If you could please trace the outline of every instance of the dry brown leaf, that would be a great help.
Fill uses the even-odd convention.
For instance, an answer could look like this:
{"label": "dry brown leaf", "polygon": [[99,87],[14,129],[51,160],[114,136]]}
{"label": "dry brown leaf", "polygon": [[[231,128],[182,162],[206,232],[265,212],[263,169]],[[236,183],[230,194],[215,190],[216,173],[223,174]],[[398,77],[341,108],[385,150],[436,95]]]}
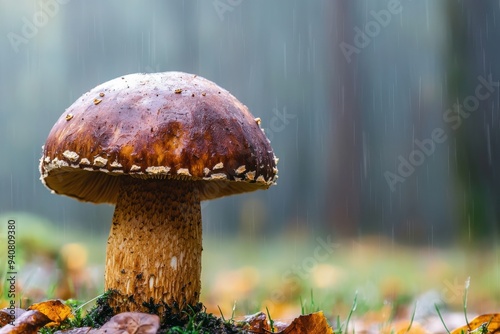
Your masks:
{"label": "dry brown leaf", "polygon": [[275,320],[273,324],[274,330],[275,332],[280,333],[286,329],[289,325],[290,324],[282,321],[277,321]]}
{"label": "dry brown leaf", "polygon": [[68,319],[68,317],[72,316],[71,309],[70,307],[64,304],[59,300],[50,300],[32,305],[27,310],[37,310],[46,315],[52,322],[47,325],[47,327],[51,327],[60,325],[64,320]]}
{"label": "dry brown leaf", "polygon": [[0,310],[0,327],[2,327],[12,322],[12,318],[9,312],[10,311],[6,309],[4,310]]}
{"label": "dry brown leaf", "polygon": [[98,332],[97,330],[93,329],[90,327],[81,327],[83,328],[79,328],[68,330],[61,331],[57,331],[53,334],[97,334]]}
{"label": "dry brown leaf", "polygon": [[251,315],[245,317],[245,322],[250,326],[250,330],[254,333],[259,334],[264,333],[268,333],[272,330],[271,329],[268,323],[266,315],[262,312],[258,312],[258,313]]}
{"label": "dry brown leaf", "polygon": [[310,333],[327,334],[333,334],[333,330],[328,324],[323,312],[318,312],[307,315],[300,316],[292,321],[292,322],[285,330],[280,333],[284,334],[306,334]]}
{"label": "dry brown leaf", "polygon": [[0,311],[0,327],[2,327],[8,324],[12,321],[12,319],[10,315],[2,311]]}
{"label": "dry brown leaf", "polygon": [[20,308],[8,309],[10,308],[5,308],[1,310],[0,311],[0,327],[4,326],[12,322],[12,317],[11,319],[12,310],[14,313],[15,318],[17,318],[21,315],[27,311],[25,310]]}
{"label": "dry brown leaf", "polygon": [[118,334],[134,334],[138,333],[145,334],[156,334],[160,326],[160,321],[158,316],[144,313],[132,312],[124,312],[114,316],[95,333]]}
{"label": "dry brown leaf", "polygon": [[36,310],[33,310],[25,312],[16,319],[13,325],[8,324],[0,329],[0,334],[36,334],[39,329],[51,321],[46,315]]}
{"label": "dry brown leaf", "polygon": [[[495,313],[493,314],[487,314],[481,315],[475,318],[470,322],[468,326],[466,325],[456,329],[451,332],[451,334],[471,333],[472,331],[479,334],[488,333],[486,334],[500,333],[500,314]],[[485,330],[484,332],[481,331],[482,325]],[[487,331],[486,330],[486,324],[488,324]]]}
{"label": "dry brown leaf", "polygon": [[[328,324],[322,312],[318,312],[312,314],[300,316],[296,318],[288,325],[279,321],[275,321],[273,326],[276,334],[300,334],[304,333],[333,334],[333,330]],[[271,326],[270,326],[266,316],[262,311],[258,313],[245,317],[245,322],[249,325],[245,329],[254,334],[267,334],[272,332]]]}
{"label": "dry brown leaf", "polygon": [[[7,325],[6,325],[1,328],[0,329],[0,334],[20,333],[16,328],[15,326],[9,324]],[[35,331],[31,330],[33,331],[26,332],[26,334],[36,334],[36,329]]]}

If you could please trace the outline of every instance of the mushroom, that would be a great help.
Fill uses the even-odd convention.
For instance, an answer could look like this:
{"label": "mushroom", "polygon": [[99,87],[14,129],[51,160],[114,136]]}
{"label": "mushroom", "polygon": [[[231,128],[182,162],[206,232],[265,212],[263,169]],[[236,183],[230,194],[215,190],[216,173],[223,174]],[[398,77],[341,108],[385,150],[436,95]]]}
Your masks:
{"label": "mushroom", "polygon": [[200,201],[267,188],[275,183],[277,177],[276,158],[268,140],[248,109],[226,90],[199,76],[178,72],[132,74],[113,79],[94,88],[76,100],[61,116],[53,127],[44,145],[40,165],[41,180],[53,193],[65,195],[87,202],[116,204],[107,246],[105,273],[105,290],[114,290],[117,295],[116,311],[144,311],[146,303],[160,305],[177,305],[179,310],[199,302],[201,283],[202,224]]}

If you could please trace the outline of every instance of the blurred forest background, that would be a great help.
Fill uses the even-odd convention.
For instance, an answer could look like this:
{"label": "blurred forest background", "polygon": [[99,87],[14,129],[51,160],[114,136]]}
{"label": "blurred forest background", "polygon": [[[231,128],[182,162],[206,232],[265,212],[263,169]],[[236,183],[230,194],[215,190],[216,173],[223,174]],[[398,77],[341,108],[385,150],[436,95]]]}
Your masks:
{"label": "blurred forest background", "polygon": [[500,86],[500,1],[459,0],[435,1],[385,0],[286,0],[264,1],[247,0],[149,1],[0,0],[0,213],[26,212],[56,225],[62,239],[69,231],[83,229],[94,236],[108,234],[113,206],[94,205],[51,194],[39,181],[38,162],[44,141],[55,121],[78,97],[100,83],[128,73],[179,70],[204,76],[232,92],[260,119],[279,159],[279,185],[268,190],[206,202],[203,206],[204,235],[224,240],[238,234],[262,242],[275,236],[303,234],[312,239],[325,233],[335,239],[380,234],[407,244],[441,245],[459,242],[498,241],[500,212]]}

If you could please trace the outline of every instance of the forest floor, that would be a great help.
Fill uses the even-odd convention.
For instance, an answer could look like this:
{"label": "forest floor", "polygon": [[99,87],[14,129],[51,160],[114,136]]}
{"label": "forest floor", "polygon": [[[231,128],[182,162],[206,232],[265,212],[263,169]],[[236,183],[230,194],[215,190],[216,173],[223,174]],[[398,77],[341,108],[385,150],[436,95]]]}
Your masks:
{"label": "forest floor", "polygon": [[[300,234],[292,234],[276,239],[269,239],[264,236],[227,236],[221,237],[205,236],[204,241],[201,300],[208,314],[230,321],[243,321],[250,315],[260,314],[268,324],[291,324],[297,317],[321,311],[328,323],[340,334],[349,321],[349,332],[362,333],[394,332],[411,333],[446,333],[445,324],[450,330],[464,325],[478,315],[500,313],[500,248],[487,245],[476,247],[465,245],[443,248],[430,246],[409,247],[381,237],[334,241],[329,236],[305,237]],[[52,299],[89,301],[103,292],[102,282],[105,244],[105,237],[95,237],[87,243],[69,243],[55,249],[51,245],[32,241],[19,243],[21,262],[17,289],[22,292],[22,307]],[[0,284],[3,293],[0,299],[0,308],[9,306],[7,284]],[[0,270],[3,283],[5,274]]]}

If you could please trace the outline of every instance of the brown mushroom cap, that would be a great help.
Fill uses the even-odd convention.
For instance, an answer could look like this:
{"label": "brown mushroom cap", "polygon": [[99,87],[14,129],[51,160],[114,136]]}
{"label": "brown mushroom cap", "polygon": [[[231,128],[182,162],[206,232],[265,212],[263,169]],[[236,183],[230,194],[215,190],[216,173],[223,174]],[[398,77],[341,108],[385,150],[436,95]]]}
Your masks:
{"label": "brown mushroom cap", "polygon": [[75,101],[62,115],[52,129],[44,146],[40,166],[42,182],[56,193],[95,203],[116,203],[121,176],[126,175],[138,178],[177,179],[196,181],[202,200],[267,188],[277,180],[277,161],[269,142],[258,123],[245,106],[226,90],[212,82],[196,75],[178,72],[165,72],[148,74],[131,74],[111,80],[96,87]]}

